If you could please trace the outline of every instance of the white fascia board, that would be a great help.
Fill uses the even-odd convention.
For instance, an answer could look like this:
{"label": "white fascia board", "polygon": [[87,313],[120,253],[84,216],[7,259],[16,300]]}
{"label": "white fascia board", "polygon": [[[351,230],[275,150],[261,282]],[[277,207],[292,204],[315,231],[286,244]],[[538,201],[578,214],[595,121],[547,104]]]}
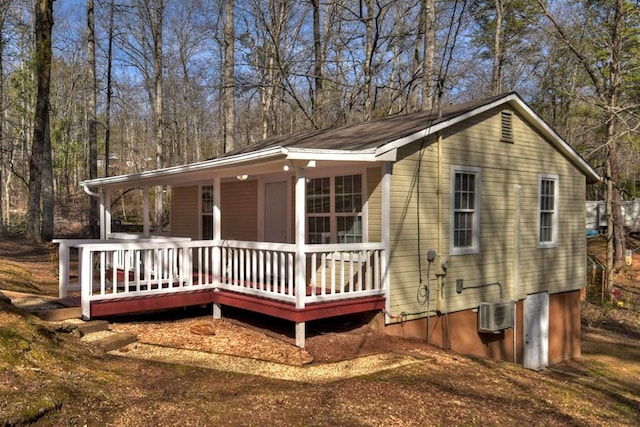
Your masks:
{"label": "white fascia board", "polygon": [[84,187],[105,187],[131,183],[142,184],[146,181],[153,181],[178,175],[198,172],[210,169],[211,170],[227,167],[236,166],[246,163],[255,163],[256,161],[281,157],[284,159],[286,152],[281,146],[268,149],[226,157],[208,160],[200,162],[131,174],[100,178],[81,181],[79,184]]}
{"label": "white fascia board", "polygon": [[379,161],[388,161],[395,162],[397,159],[397,149],[393,149],[382,153],[376,153],[376,159]]}
{"label": "white fascia board", "polygon": [[306,149],[290,148],[285,150],[287,153],[286,160],[300,160],[345,161],[350,161],[373,162],[377,161],[375,154],[375,150],[362,150],[358,151],[346,150],[334,150],[312,149]]}

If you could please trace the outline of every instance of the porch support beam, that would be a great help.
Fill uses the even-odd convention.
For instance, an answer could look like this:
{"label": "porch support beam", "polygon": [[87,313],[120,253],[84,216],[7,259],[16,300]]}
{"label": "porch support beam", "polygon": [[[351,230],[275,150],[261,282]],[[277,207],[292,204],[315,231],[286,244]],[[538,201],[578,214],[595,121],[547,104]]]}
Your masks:
{"label": "porch support beam", "polygon": [[143,187],[143,232],[144,236],[149,236],[150,234],[149,208],[149,187]]}
{"label": "porch support beam", "polygon": [[296,346],[301,348],[305,348],[306,324],[305,322],[297,322],[295,325],[295,334]]}
{"label": "porch support beam", "polygon": [[295,267],[295,282],[296,290],[295,294],[296,302],[296,308],[301,309],[305,307],[306,285],[306,266],[305,243],[305,237],[306,233],[305,226],[305,211],[306,191],[305,172],[304,168],[297,168],[296,173],[295,196],[295,242],[296,248]]}
{"label": "porch support beam", "polygon": [[[296,309],[305,309],[306,285],[306,259],[305,248],[306,226],[305,216],[306,194],[306,189],[305,172],[304,168],[297,168],[296,173],[295,196],[295,243],[296,247],[295,266],[295,283],[296,289],[295,293]],[[295,331],[296,347],[305,348],[305,322],[296,322]]]}
{"label": "porch support beam", "polygon": [[[390,312],[390,285],[389,280],[390,274],[389,270],[390,266],[390,243],[391,239],[390,235],[391,225],[391,184],[392,162],[386,162],[383,167],[381,204],[381,223],[382,241],[384,249],[381,258],[382,280],[382,287],[385,293],[385,302],[386,310]],[[385,320],[388,318],[385,315]]]}
{"label": "porch support beam", "polygon": [[110,232],[111,216],[110,210],[111,196],[111,190],[106,189],[104,193],[103,197],[101,197],[99,202],[100,204],[99,223],[100,221],[100,239],[106,239]]}
{"label": "porch support beam", "polygon": [[[221,241],[221,178],[217,175],[213,180],[213,213],[212,217],[213,225],[213,241]],[[219,245],[215,245],[212,250],[213,254],[212,268],[213,280],[216,287],[220,285],[221,267],[221,249]],[[214,301],[213,308],[213,319],[219,319],[222,317],[222,305]]]}

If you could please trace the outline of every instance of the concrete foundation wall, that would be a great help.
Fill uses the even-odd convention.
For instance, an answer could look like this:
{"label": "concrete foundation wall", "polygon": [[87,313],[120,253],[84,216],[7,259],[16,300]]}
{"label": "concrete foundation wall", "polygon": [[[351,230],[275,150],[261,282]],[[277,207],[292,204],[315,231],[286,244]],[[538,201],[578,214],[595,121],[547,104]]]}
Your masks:
{"label": "concrete foundation wall", "polygon": [[[380,314],[370,323],[373,329],[390,335],[411,338],[427,339],[430,344],[459,353],[522,364],[524,347],[523,338],[523,301],[519,301],[516,306],[515,347],[516,351],[514,357],[514,329],[507,329],[497,333],[478,333],[477,328],[477,313],[472,310],[465,310],[445,315],[435,316],[384,326],[384,314]],[[549,301],[549,363],[552,365],[581,355],[580,328],[580,290],[551,295]]]}

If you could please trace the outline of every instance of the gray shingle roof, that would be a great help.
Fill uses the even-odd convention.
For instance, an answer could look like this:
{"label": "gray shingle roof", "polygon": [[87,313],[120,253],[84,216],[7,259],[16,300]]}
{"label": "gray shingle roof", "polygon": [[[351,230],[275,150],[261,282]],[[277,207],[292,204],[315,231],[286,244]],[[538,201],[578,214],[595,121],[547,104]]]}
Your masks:
{"label": "gray shingle roof", "polygon": [[445,107],[439,115],[438,110],[430,110],[392,116],[370,121],[352,124],[339,127],[292,135],[273,137],[229,152],[218,157],[224,157],[276,147],[291,148],[302,148],[334,150],[365,150],[378,148],[392,141],[405,137],[439,123],[446,121],[507,96],[503,95]]}

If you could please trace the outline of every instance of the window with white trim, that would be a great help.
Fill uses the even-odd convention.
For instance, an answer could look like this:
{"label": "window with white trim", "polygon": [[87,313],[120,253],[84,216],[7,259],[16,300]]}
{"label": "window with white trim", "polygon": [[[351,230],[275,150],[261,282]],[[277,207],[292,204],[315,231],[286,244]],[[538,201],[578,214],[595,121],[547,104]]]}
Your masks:
{"label": "window with white trim", "polygon": [[480,187],[481,169],[476,167],[458,166],[452,168],[452,196],[451,209],[452,214],[451,223],[451,251],[451,255],[475,253],[479,252],[479,218],[480,196]]}
{"label": "window with white trim", "polygon": [[362,212],[363,199],[362,174],[331,177],[313,178],[307,179],[306,186],[307,242],[311,244],[338,243],[358,243],[363,241]]}
{"label": "window with white trim", "polygon": [[203,240],[209,240],[213,239],[213,215],[214,199],[213,192],[214,190],[213,185],[206,185],[201,187],[201,231]]}
{"label": "window with white trim", "polygon": [[557,175],[550,175],[542,174],[539,178],[539,197],[538,220],[538,247],[554,247],[557,245],[558,223],[558,195],[559,179]]}

